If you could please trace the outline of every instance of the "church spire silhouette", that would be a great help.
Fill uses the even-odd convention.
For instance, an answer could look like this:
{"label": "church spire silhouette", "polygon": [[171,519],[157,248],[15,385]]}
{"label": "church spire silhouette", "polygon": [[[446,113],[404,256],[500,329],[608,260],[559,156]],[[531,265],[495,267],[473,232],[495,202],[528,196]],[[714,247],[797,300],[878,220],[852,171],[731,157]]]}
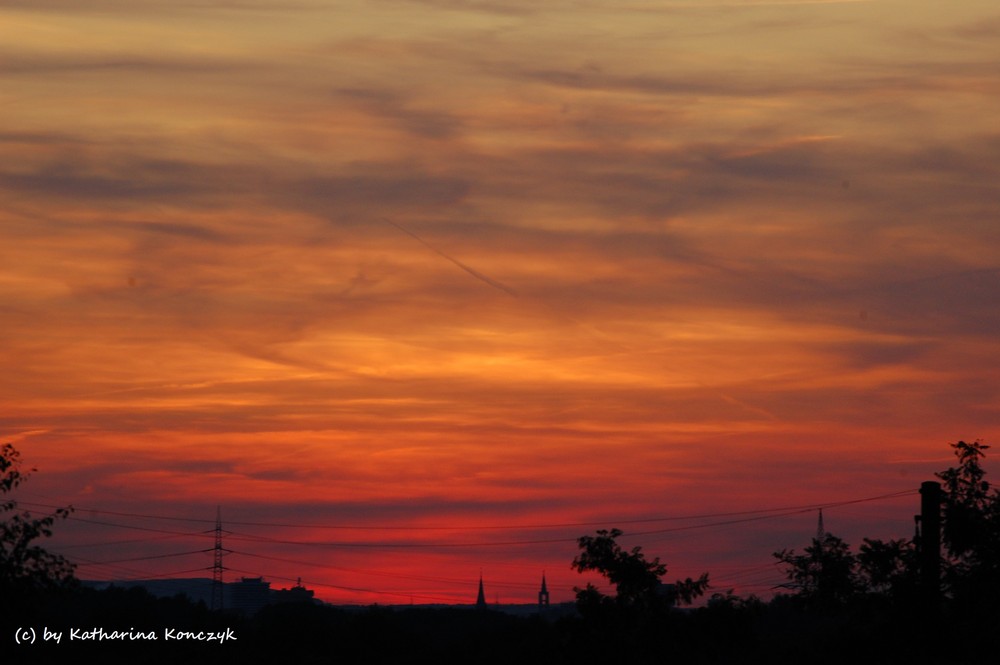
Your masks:
{"label": "church spire silhouette", "polygon": [[547,588],[545,574],[543,573],[540,590],[538,594],[538,603],[540,611],[548,607],[550,603],[549,594]]}
{"label": "church spire silhouette", "polygon": [[476,609],[487,609],[487,604],[485,598],[482,575],[481,572],[479,582],[478,593],[476,603]]}

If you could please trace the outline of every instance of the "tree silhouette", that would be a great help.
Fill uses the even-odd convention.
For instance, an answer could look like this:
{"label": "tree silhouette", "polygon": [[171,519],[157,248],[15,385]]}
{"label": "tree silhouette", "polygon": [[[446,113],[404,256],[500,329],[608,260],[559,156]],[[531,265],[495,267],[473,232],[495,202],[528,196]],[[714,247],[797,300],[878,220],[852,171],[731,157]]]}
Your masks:
{"label": "tree silhouette", "polygon": [[27,512],[18,512],[16,500],[8,498],[9,494],[29,477],[31,472],[21,472],[20,454],[13,445],[8,443],[0,447],[0,493],[3,497],[0,507],[0,598],[4,599],[16,595],[66,586],[73,581],[73,566],[63,557],[50,553],[35,543],[36,539],[52,536],[51,527],[57,519],[65,519],[72,511],[71,507],[58,509],[52,514],[38,519]]}
{"label": "tree silhouette", "polygon": [[945,497],[943,528],[944,541],[952,557],[974,563],[981,563],[997,536],[1000,496],[996,491],[991,492],[981,461],[990,447],[977,441],[972,444],[960,441],[952,445],[960,464],[936,475],[942,480]]}
{"label": "tree silhouette", "polygon": [[656,558],[648,562],[638,545],[629,551],[623,549],[615,540],[624,533],[618,529],[598,530],[596,536],[584,536],[577,539],[581,552],[573,561],[572,567],[579,572],[597,571],[616,587],[616,595],[613,601],[590,583],[583,589],[576,588],[578,604],[582,608],[588,606],[613,604],[620,608],[647,610],[665,605],[669,606],[678,601],[689,603],[708,588],[708,573],[703,574],[698,580],[688,579],[676,582],[672,585],[664,585],[661,578],[666,574],[667,567]]}
{"label": "tree silhouette", "polygon": [[[942,541],[945,547],[944,582],[951,602],[956,608],[980,613],[986,608],[992,608],[1000,592],[1000,492],[989,485],[982,462],[989,447],[980,441],[969,443],[960,441],[951,445],[960,464],[935,475],[942,481]],[[866,538],[856,556],[840,538],[827,534],[822,540],[814,539],[803,555],[789,549],[773,554],[785,566],[789,582],[781,586],[795,591],[796,597],[811,606],[834,607],[861,596],[881,596],[904,604],[913,600],[917,592],[919,575],[918,543],[905,539],[884,541]]]}
{"label": "tree silhouette", "polygon": [[989,447],[978,440],[972,443],[961,441],[951,445],[960,465],[936,474],[942,481],[944,497],[942,517],[942,539],[947,552],[944,574],[946,587],[954,602],[971,609],[995,606],[995,600],[1000,591],[1000,491],[991,488],[981,464]]}
{"label": "tree silhouette", "polygon": [[814,538],[811,545],[805,548],[804,554],[798,554],[793,550],[784,550],[774,553],[775,558],[787,566],[786,572],[789,582],[781,586],[797,592],[797,596],[804,600],[808,605],[823,608],[829,608],[842,605],[851,599],[863,587],[858,573],[858,560],[850,550],[850,546],[837,536],[827,533],[822,539]]}
{"label": "tree silhouette", "polygon": [[886,596],[892,599],[905,602],[913,599],[917,589],[919,576],[918,554],[915,543],[908,539],[884,540],[864,538],[857,558],[859,574],[866,593]]}
{"label": "tree silhouette", "polygon": [[864,538],[858,554],[853,553],[849,545],[837,536],[828,533],[821,539],[814,538],[802,555],[787,549],[773,554],[786,568],[785,573],[789,581],[780,587],[795,591],[795,597],[812,609],[831,610],[865,597],[870,599],[877,598],[905,603],[912,600],[917,588],[919,571],[916,547],[912,540],[904,539],[884,541],[877,539]]}

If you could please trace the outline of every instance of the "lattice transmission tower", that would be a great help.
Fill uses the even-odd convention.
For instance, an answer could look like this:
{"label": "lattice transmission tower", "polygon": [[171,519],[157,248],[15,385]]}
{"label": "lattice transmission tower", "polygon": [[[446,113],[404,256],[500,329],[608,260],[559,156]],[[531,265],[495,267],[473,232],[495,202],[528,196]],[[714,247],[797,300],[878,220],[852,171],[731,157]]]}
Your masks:
{"label": "lattice transmission tower", "polygon": [[213,550],[214,554],[214,560],[212,569],[213,573],[211,597],[211,609],[221,611],[224,607],[224,596],[223,573],[226,569],[223,564],[223,557],[230,552],[222,547],[222,536],[221,507],[217,505],[217,517],[214,531],[215,537],[215,541]]}

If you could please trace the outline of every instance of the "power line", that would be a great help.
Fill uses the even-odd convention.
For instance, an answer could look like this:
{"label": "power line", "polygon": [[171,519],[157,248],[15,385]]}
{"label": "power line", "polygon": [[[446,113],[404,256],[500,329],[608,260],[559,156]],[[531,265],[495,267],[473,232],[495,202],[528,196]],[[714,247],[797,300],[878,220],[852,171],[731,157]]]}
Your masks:
{"label": "power line", "polygon": [[151,574],[136,570],[132,568],[92,560],[80,557],[71,557],[71,561],[76,567],[87,566],[98,566],[121,570],[135,577],[118,580],[123,582],[134,581],[141,581],[153,579],[168,579],[175,576],[198,572],[204,572],[210,569],[208,566],[178,571],[174,571],[167,573],[161,573]]}
{"label": "power line", "polygon": [[[365,542],[347,541],[300,541],[265,537],[233,532],[230,539],[315,547],[348,548],[447,548],[516,546],[570,542],[577,542],[577,537],[521,540],[468,542],[451,543],[445,542],[432,543],[380,541]],[[623,533],[622,537],[670,533],[732,525],[779,518],[809,512],[815,509],[814,505],[784,512],[709,523],[644,531]],[[822,504],[826,508],[890,499],[911,495],[910,490],[867,498]],[[743,514],[754,514],[758,511]]]}
{"label": "power line", "polygon": [[[398,525],[318,524],[227,520],[226,525],[289,528],[348,530],[427,531],[471,531],[545,529],[604,526],[612,523],[622,525],[746,516],[770,513],[784,513],[792,511],[810,511],[908,495],[916,493],[918,489],[909,489],[874,497],[837,502],[818,503],[751,510],[688,515],[622,519],[610,518],[599,521],[489,525],[447,525],[425,526]],[[76,511],[122,517],[188,522],[214,525],[215,520],[96,509],[79,506]],[[21,501],[22,505],[53,509],[60,508],[56,505]],[[70,519],[83,519],[71,514]]]}
{"label": "power line", "polygon": [[200,550],[185,552],[146,556],[140,557],[133,557],[101,562],[106,565],[112,564],[132,562],[159,559],[170,558],[181,556],[188,556],[192,554],[204,554],[213,550],[209,549],[207,550]]}
{"label": "power line", "polygon": [[[576,542],[578,537],[564,537],[491,541],[454,542],[346,541],[309,541],[275,538],[240,532],[226,532],[228,540],[323,548],[366,549],[436,549],[520,546]],[[912,495],[913,491],[907,490],[867,498],[802,506],[782,512],[773,512],[777,509],[746,511],[738,513],[719,513],[715,515],[756,515],[751,517],[660,529],[622,533],[623,537],[653,535],[719,527],[779,518],[814,511],[817,507],[829,508],[890,499]],[[68,519],[93,524],[179,536],[191,536],[210,537],[213,532],[183,532],[87,519],[70,515]],[[625,520],[617,523],[647,522],[652,520]],[[670,519],[695,519],[695,517],[679,518],[659,518],[655,521]],[[299,528],[311,528],[300,525]]]}
{"label": "power line", "polygon": [[875,501],[911,496],[914,492],[907,490],[863,499],[859,499],[799,508],[785,512],[733,520],[671,528],[627,533],[622,535],[638,536],[677,532],[720,526],[725,526],[749,522],[771,519],[812,512],[817,509],[829,508]]}
{"label": "power line", "polygon": [[88,519],[70,515],[67,520],[105,526],[165,534],[169,534],[175,536],[191,536],[212,537],[214,532],[183,532],[130,525]]}
{"label": "power line", "polygon": [[[814,511],[912,496],[916,490],[904,490],[885,494],[857,499],[787,507],[681,516],[623,520],[609,520],[599,523],[567,523],[485,527],[490,530],[545,527],[556,529],[578,526],[614,524],[648,524],[662,522],[717,518],[715,521],[622,533],[626,537],[683,532],[698,529],[708,529],[782,518]],[[463,540],[459,542],[407,540],[336,541],[314,541],[278,538],[239,531],[227,533],[227,540],[265,545],[288,545],[297,547],[394,550],[509,547],[559,543],[577,543],[578,537],[525,538],[490,541]],[[129,529],[158,535],[151,537],[72,545],[66,547],[96,547],[102,545],[150,542],[189,537],[207,538],[217,531],[183,531],[100,520],[70,515],[70,520],[113,528]],[[162,574],[149,575],[115,564],[158,560],[207,553],[212,549],[200,549],[191,551],[99,561],[75,558],[84,567],[103,567],[125,571],[136,579],[155,579],[211,570],[208,566]],[[233,551],[236,555],[340,571],[345,573],[371,575],[450,585],[466,585],[469,581],[452,578],[422,576],[347,568],[289,558]],[[714,581],[715,585],[741,587],[775,587],[777,571],[770,571],[773,565],[729,570]],[[289,529],[351,528],[380,530],[396,528],[383,526],[373,527],[254,522],[234,522],[233,524]],[[91,510],[92,513],[132,518],[204,523],[210,520],[111,511]],[[334,589],[358,593],[381,594],[417,598],[417,594],[384,592],[358,587],[319,584]],[[447,526],[440,530],[473,532],[480,531],[480,527]],[[440,527],[399,527],[402,532],[430,532]],[[534,588],[530,584],[501,583],[497,586],[519,589]],[[435,599],[431,595],[420,598]]]}
{"label": "power line", "polygon": [[[310,567],[322,568],[328,570],[365,575],[438,583],[462,585],[468,585],[475,580],[400,574],[381,571],[374,571],[351,568],[301,560],[255,554],[235,550],[231,552],[237,555]],[[495,586],[512,588],[537,589],[537,584],[531,583],[507,583],[491,582],[491,586]],[[572,585],[549,585],[557,588],[570,589]]]}
{"label": "power line", "polygon": [[[364,588],[336,585],[325,583],[320,583],[313,581],[309,581],[309,585],[317,587],[323,587],[346,591],[383,595],[414,598],[418,597],[424,599],[451,602],[454,598],[449,598],[410,593],[406,592],[392,592],[382,591]],[[275,579],[299,582],[298,578],[291,578],[279,576],[269,575],[270,578]],[[234,572],[243,573],[249,575],[256,575],[256,573],[235,568],[229,568]]]}
{"label": "power line", "polygon": [[59,546],[61,550],[72,549],[77,549],[91,547],[103,547],[130,544],[157,542],[195,535],[205,535],[200,532],[196,534],[180,533],[148,538],[141,538],[123,539],[115,541],[104,541],[93,543],[77,543]]}

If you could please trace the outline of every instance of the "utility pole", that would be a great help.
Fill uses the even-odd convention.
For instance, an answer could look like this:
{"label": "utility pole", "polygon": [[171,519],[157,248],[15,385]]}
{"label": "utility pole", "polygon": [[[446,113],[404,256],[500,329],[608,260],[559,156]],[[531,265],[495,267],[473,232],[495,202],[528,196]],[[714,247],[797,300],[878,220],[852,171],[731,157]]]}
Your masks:
{"label": "utility pole", "polygon": [[221,507],[217,505],[217,518],[214,532],[215,534],[214,554],[212,587],[211,600],[211,609],[221,611],[224,605],[223,598],[223,573],[224,569],[223,562],[223,555],[228,552],[222,548],[222,536]]}
{"label": "utility pole", "polygon": [[920,490],[921,498],[920,535],[919,552],[921,592],[926,604],[928,612],[936,614],[939,608],[940,598],[941,548],[941,516],[942,494],[940,483],[933,481],[922,482]]}

